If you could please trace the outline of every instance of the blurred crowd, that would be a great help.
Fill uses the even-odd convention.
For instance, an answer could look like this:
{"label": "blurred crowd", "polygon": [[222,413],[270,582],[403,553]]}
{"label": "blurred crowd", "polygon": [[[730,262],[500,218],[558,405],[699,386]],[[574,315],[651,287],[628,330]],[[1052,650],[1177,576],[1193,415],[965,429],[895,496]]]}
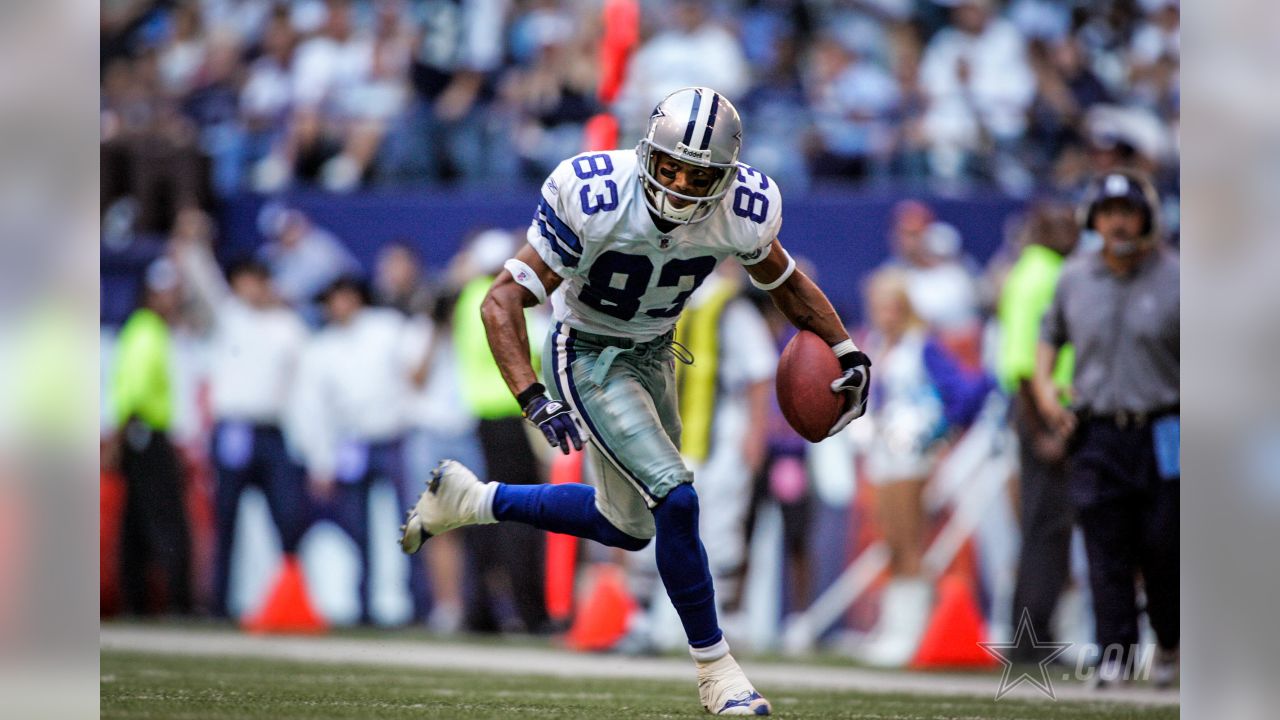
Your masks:
{"label": "blurred crowd", "polygon": [[1021,195],[1046,188],[1077,192],[1098,163],[1136,165],[1153,174],[1164,193],[1176,192],[1178,159],[1179,0],[848,0],[837,2],[810,0],[640,1],[640,28],[622,84],[601,99],[598,54],[602,35],[601,0],[114,0],[103,5],[101,45],[102,207],[117,221],[167,233],[171,207],[203,207],[240,190],[272,191],[309,184],[340,192],[371,186],[540,181],[560,159],[583,148],[584,124],[606,111],[620,123],[619,147],[634,145],[656,100],[682,85],[710,85],[732,97],[743,114],[752,163],[794,190],[814,184],[915,184],[950,193],[984,187]]}
{"label": "blurred crowd", "polygon": [[[234,553],[243,492],[252,486],[264,495],[285,561],[296,558],[310,527],[324,520],[338,526],[359,551],[358,622],[374,622],[370,582],[379,538],[390,537],[370,510],[371,491],[386,480],[404,511],[440,459],[458,458],[485,478],[514,483],[546,482],[552,457],[543,443],[529,443],[525,424],[492,359],[477,308],[491,280],[523,241],[523,232],[493,228],[472,233],[446,267],[426,267],[410,240],[382,246],[373,268],[362,268],[340,239],[296,208],[268,203],[258,221],[268,241],[251,256],[218,263],[216,223],[197,208],[181,212],[161,256],[144,269],[137,306],[120,328],[104,330],[103,465],[127,486],[117,535],[103,538],[118,553],[103,574],[117,579],[105,612],[206,612],[222,618],[245,613],[233,600]],[[728,610],[741,605],[751,526],[762,502],[788,505],[789,554],[800,574],[791,603],[801,609],[825,574],[810,579],[810,551],[806,444],[782,419],[773,397],[773,375],[780,350],[794,333],[764,294],[749,290],[737,272],[725,267],[695,293],[677,334],[701,360],[680,381],[693,401],[684,404],[684,451],[698,472],[700,492],[723,511],[707,514],[708,551]],[[506,523],[433,538],[424,561],[408,575],[414,618],[441,632],[461,629],[542,631],[551,627],[543,596],[542,533]],[[918,326],[923,313],[975,369],[982,316],[977,264],[964,258],[958,235],[923,203],[905,200],[895,213],[891,264],[875,274],[893,278],[888,297],[879,279],[870,283],[870,338]],[[663,599],[650,557],[631,567],[646,607]],[[990,384],[978,373],[960,412],[970,422]],[[531,342],[539,342],[550,316],[544,305],[531,311]],[[923,418],[930,441],[942,438],[942,416]],[[271,547],[240,547],[240,558],[268,555]],[[156,589],[155,570],[168,584]]]}

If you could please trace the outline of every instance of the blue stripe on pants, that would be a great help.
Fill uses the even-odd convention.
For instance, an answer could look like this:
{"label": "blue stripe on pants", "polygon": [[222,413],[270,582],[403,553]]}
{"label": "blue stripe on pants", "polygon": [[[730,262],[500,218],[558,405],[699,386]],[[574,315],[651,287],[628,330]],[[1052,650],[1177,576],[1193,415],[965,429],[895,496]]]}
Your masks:
{"label": "blue stripe on pants", "polygon": [[571,337],[561,333],[562,326],[558,324],[554,335],[553,372],[558,392],[564,400],[572,405],[574,410],[587,426],[590,436],[590,440],[622,475],[641,493],[650,507],[654,506],[658,500],[638,478],[628,470],[616,453],[607,444],[588,411],[574,380],[572,365],[577,356]]}

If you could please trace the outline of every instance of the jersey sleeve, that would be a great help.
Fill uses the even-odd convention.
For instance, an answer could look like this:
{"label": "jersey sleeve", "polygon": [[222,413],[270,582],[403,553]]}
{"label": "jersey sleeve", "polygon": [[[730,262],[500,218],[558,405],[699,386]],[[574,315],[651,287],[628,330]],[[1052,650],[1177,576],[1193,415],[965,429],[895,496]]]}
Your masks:
{"label": "jersey sleeve", "polygon": [[583,245],[580,237],[582,225],[581,213],[563,202],[561,198],[572,197],[572,186],[577,179],[570,162],[566,160],[557,167],[542,185],[540,198],[527,234],[528,241],[545,263],[560,276],[567,277],[577,274],[583,251]]}
{"label": "jersey sleeve", "polygon": [[782,203],[780,190],[776,182],[760,171],[746,165],[741,165],[737,177],[724,201],[730,204],[732,222],[734,226],[733,241],[736,259],[744,266],[756,265],[767,257],[780,231],[782,220]]}

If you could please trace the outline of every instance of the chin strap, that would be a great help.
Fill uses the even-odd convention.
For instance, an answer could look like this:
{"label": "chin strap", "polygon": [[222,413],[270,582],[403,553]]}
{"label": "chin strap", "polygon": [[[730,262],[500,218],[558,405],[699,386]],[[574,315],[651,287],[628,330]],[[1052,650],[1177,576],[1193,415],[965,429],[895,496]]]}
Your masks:
{"label": "chin strap", "polygon": [[[684,224],[692,224],[694,215],[701,205],[697,202],[691,202],[686,208],[680,209],[674,208],[671,204],[670,197],[663,191],[660,200],[654,198],[654,204],[658,209],[659,216],[663,219],[672,222]],[[661,192],[655,190],[654,193]]]}

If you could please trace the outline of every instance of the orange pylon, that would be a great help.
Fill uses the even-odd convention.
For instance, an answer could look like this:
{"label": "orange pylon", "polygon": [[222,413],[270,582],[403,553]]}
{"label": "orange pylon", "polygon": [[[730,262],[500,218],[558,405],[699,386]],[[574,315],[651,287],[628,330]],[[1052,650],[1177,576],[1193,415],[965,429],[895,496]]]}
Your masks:
{"label": "orange pylon", "polygon": [[977,644],[987,639],[985,623],[974,594],[972,583],[962,575],[953,573],[943,576],[937,586],[938,597],[931,619],[910,666],[915,669],[951,668],[982,668],[994,666],[997,661]]}
{"label": "orange pylon", "polygon": [[637,607],[636,603],[626,586],[625,575],[619,566],[602,562],[594,567],[590,587],[573,623],[566,637],[566,645],[574,650],[597,651],[610,649],[625,635],[630,617]]}
{"label": "orange pylon", "polygon": [[295,556],[286,555],[275,582],[264,603],[256,613],[244,620],[243,627],[250,632],[259,633],[324,633],[327,629],[327,623],[315,609],[309,597],[300,563]]}

